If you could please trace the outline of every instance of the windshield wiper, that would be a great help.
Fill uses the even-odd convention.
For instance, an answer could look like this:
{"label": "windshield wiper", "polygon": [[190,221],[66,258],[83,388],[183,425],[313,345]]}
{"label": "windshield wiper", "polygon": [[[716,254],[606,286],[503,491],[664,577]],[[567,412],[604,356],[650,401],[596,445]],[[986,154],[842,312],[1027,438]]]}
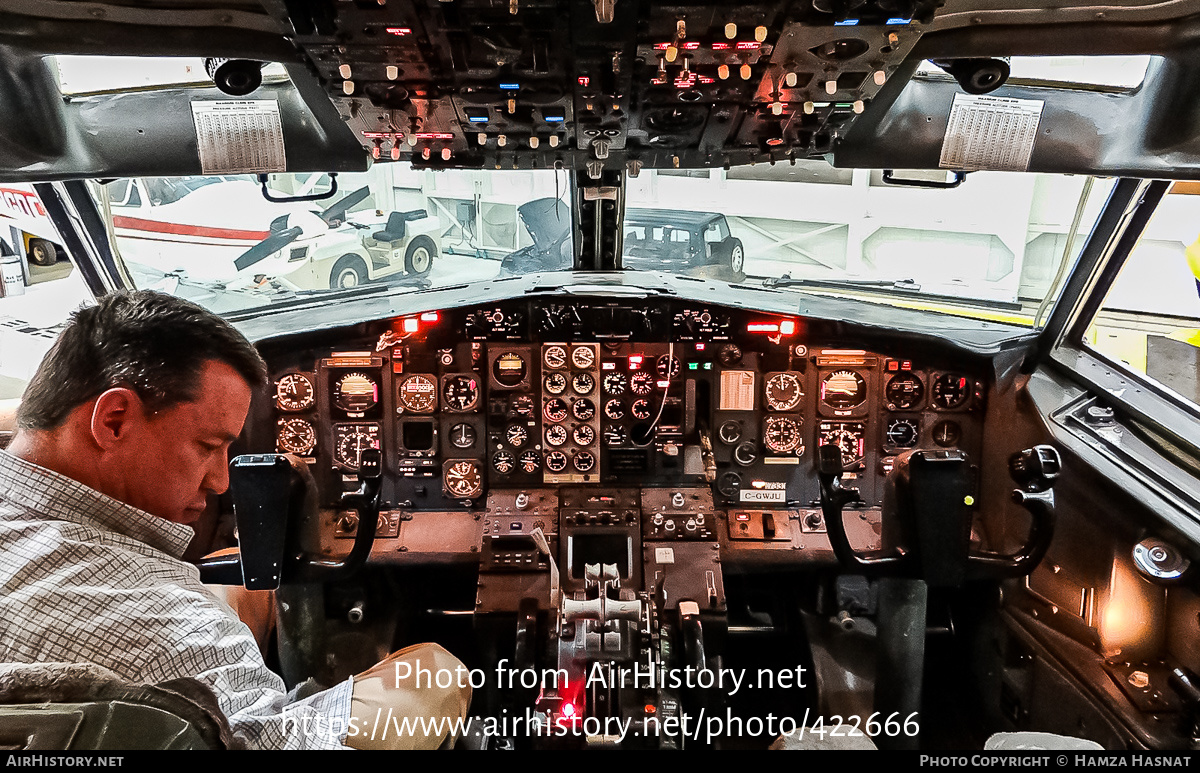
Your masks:
{"label": "windshield wiper", "polygon": [[889,280],[885,279],[876,280],[827,278],[822,279],[814,278],[794,277],[787,274],[777,278],[765,278],[761,286],[775,288],[805,286],[817,287],[826,286],[868,289],[891,289],[909,292],[921,292],[921,285],[910,279]]}

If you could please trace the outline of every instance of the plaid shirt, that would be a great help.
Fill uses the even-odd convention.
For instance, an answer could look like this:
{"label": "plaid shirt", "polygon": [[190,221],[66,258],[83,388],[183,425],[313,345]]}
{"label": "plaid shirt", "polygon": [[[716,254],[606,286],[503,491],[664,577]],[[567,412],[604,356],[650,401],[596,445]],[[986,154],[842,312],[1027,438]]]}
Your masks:
{"label": "plaid shirt", "polygon": [[282,679],[265,666],[250,630],[201,584],[197,568],[179,559],[194,534],[188,526],[172,523],[115,500],[62,475],[0,451],[0,662],[91,662],[105,667],[133,682],[155,683],[179,677],[196,677],[213,688],[234,733],[252,748],[339,748],[350,715],[351,681],[291,704]]}

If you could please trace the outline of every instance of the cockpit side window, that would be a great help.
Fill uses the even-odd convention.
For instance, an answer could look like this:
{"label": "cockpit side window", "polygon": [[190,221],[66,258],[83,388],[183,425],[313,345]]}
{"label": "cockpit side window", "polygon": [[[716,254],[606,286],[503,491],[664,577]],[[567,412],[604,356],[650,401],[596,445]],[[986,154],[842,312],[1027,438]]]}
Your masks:
{"label": "cockpit side window", "polygon": [[1082,344],[1117,368],[1165,389],[1195,407],[1200,406],[1200,232],[1200,184],[1176,183],[1162,200],[1087,327]]}

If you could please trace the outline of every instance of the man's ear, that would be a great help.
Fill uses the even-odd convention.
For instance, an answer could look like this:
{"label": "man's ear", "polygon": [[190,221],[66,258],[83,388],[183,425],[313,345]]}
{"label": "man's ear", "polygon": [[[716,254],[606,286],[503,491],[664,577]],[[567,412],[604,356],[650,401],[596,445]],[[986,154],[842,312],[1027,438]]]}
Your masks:
{"label": "man's ear", "polygon": [[97,398],[93,408],[90,428],[94,441],[103,449],[108,450],[127,436],[133,423],[143,420],[143,410],[140,398],[133,390],[125,387],[114,387],[104,392]]}

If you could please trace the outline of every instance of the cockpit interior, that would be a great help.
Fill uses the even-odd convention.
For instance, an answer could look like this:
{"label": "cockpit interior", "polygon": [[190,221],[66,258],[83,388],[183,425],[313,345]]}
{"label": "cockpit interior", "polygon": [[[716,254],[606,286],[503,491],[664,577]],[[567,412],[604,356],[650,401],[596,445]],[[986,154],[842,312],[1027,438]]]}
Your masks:
{"label": "cockpit interior", "polygon": [[[473,670],[475,748],[764,749],[797,738],[863,737],[880,750],[982,749],[996,733],[1046,732],[1113,751],[1191,750],[1200,747],[1200,586],[1190,565],[1200,552],[1200,1],[1032,4],[1017,0],[765,0],[754,4],[644,0],[8,0],[0,4],[0,386],[15,398],[58,328],[41,313],[132,286],[180,294],[226,317],[255,344],[271,370],[232,452],[230,492],[213,498],[189,554],[209,582],[275,592],[277,624],[267,659],[288,684],[335,684],[412,642],[439,642]],[[79,282],[77,295],[50,292],[65,272]]]}

